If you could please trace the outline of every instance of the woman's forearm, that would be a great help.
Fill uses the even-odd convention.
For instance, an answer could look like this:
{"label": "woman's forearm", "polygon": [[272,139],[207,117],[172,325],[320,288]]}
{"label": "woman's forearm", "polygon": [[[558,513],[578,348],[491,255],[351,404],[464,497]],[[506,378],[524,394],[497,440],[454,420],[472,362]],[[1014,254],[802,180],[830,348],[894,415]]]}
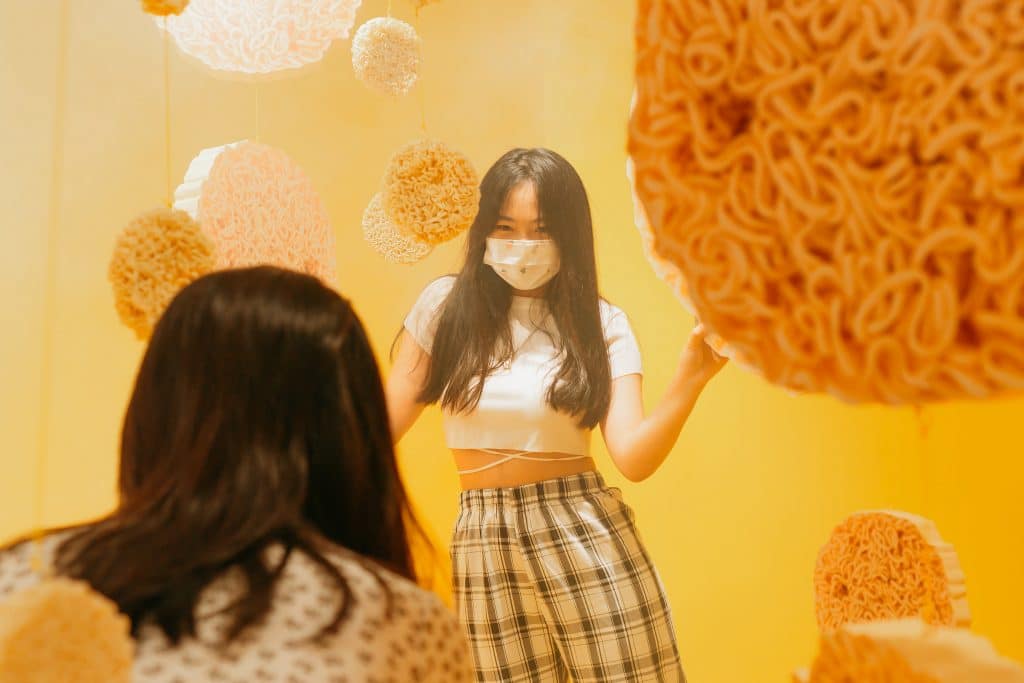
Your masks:
{"label": "woman's forearm", "polygon": [[622,442],[619,453],[613,455],[617,465],[626,477],[632,481],[641,481],[655,472],[672,450],[706,383],[681,370],[676,375],[662,399],[655,407]]}

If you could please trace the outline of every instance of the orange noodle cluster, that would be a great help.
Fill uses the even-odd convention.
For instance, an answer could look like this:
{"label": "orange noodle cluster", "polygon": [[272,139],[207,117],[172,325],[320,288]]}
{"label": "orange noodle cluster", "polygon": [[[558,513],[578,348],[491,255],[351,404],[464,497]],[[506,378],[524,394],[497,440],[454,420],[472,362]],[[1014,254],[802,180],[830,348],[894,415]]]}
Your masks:
{"label": "orange noodle cluster", "polygon": [[117,239],[108,269],[108,277],[113,289],[116,310],[121,321],[135,332],[140,340],[148,339],[156,323],[169,303],[182,288],[201,276],[213,271],[215,267],[214,245],[190,216],[183,211],[162,208],[142,213],[126,226]]}
{"label": "orange noodle cluster", "polygon": [[770,381],[798,391],[830,392],[847,400],[910,403],[992,395],[1024,389],[1024,1],[1009,0],[640,0],[637,24],[636,94],[628,138],[636,195],[650,257],[738,361],[759,371]]}
{"label": "orange noodle cluster", "polygon": [[970,620],[963,574],[955,550],[941,539],[935,526],[928,520],[904,513],[886,511],[855,514],[837,526],[819,553],[814,574],[815,600],[818,626],[825,631],[850,623],[919,616],[927,623],[960,626],[967,626]]}
{"label": "orange noodle cluster", "polygon": [[0,604],[0,683],[130,683],[132,676],[133,646],[129,620],[119,612],[116,605],[81,582],[55,577],[13,595]]}

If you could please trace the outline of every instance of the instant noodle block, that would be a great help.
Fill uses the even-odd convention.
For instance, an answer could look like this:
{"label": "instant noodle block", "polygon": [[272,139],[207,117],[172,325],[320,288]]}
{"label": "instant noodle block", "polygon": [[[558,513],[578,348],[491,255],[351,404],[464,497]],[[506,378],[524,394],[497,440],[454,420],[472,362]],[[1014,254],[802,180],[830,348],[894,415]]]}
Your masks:
{"label": "instant noodle block", "polygon": [[904,619],[849,625],[821,635],[819,654],[804,678],[794,679],[808,683],[1024,683],[1024,667],[998,654],[987,640],[964,629],[930,625],[918,619]]}
{"label": "instant noodle block", "polygon": [[[191,0],[180,14],[160,20],[159,25],[166,28],[182,52],[207,66],[224,74],[245,78],[260,77],[291,71],[319,62],[335,40],[348,38],[362,0]],[[162,4],[175,4],[166,0]]]}
{"label": "instant noodle block", "polygon": [[819,553],[814,573],[815,602],[818,626],[825,631],[851,623],[919,616],[925,623],[963,627],[970,623],[964,576],[954,548],[943,540],[932,521],[910,514],[894,511],[857,512],[837,526]]}
{"label": "instant noodle block", "polygon": [[740,0],[639,0],[636,27],[635,93],[628,142],[639,227],[655,269],[706,324],[715,348],[772,382],[799,392],[828,392],[849,401],[906,404],[1000,395],[1024,390],[1024,2],[995,2]]}

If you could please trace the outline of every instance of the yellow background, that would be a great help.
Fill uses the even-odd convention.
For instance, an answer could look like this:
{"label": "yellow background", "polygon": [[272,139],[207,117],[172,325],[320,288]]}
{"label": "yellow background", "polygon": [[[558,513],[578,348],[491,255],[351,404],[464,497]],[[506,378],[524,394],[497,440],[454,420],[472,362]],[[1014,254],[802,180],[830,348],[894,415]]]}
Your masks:
{"label": "yellow background", "polygon": [[[931,516],[958,549],[967,574],[976,627],[1006,653],[1024,661],[1024,527],[1021,400],[911,410],[845,406],[828,397],[793,397],[736,368],[727,368],[706,392],[671,457],[653,478],[636,486],[619,478],[599,445],[598,462],[611,482],[623,487],[669,592],[688,674],[696,683],[784,680],[790,668],[809,662],[815,646],[811,577],[817,550],[837,521],[858,508],[896,507]],[[0,537],[21,532],[32,524],[33,474],[43,428],[40,380],[44,359],[53,367],[44,509],[48,525],[99,515],[112,506],[118,425],[142,347],[116,319],[105,272],[114,237],[133,214],[160,204],[165,195],[160,33],[133,0],[72,0],[66,151],[56,254],[55,345],[48,359],[43,357],[45,259],[57,48],[57,0],[6,0],[0,4],[0,207],[0,425],[5,442],[0,467]],[[582,174],[593,202],[602,291],[629,313],[645,355],[647,401],[653,404],[664,388],[692,322],[644,261],[624,172],[625,123],[631,90],[633,3],[622,0],[446,0],[425,10],[417,25],[425,41],[422,89],[429,133],[466,152],[482,171],[509,146],[550,146],[567,156]],[[360,240],[360,216],[392,151],[421,133],[418,95],[397,101],[370,93],[354,80],[343,41],[322,64],[294,78],[255,85],[217,78],[176,54],[172,58],[174,185],[198,150],[249,136],[283,148],[304,167],[326,199],[338,240],[340,289],[354,300],[382,356],[422,285],[459,265],[461,239],[414,267],[387,266]],[[408,484],[443,553],[456,507],[456,480],[443,444],[438,413],[432,408],[400,446]],[[384,0],[366,1],[359,22],[386,11]],[[412,19],[408,4],[395,0],[396,15]]]}

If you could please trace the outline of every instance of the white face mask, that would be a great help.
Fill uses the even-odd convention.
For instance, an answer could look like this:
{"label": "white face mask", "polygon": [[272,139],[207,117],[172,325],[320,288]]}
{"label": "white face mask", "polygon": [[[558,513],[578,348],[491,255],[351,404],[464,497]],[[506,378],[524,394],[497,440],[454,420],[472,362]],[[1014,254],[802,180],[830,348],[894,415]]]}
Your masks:
{"label": "white face mask", "polygon": [[559,272],[560,260],[558,249],[553,240],[512,240],[497,238],[488,238],[484,261],[489,266],[514,289],[524,291],[536,289],[548,283]]}

